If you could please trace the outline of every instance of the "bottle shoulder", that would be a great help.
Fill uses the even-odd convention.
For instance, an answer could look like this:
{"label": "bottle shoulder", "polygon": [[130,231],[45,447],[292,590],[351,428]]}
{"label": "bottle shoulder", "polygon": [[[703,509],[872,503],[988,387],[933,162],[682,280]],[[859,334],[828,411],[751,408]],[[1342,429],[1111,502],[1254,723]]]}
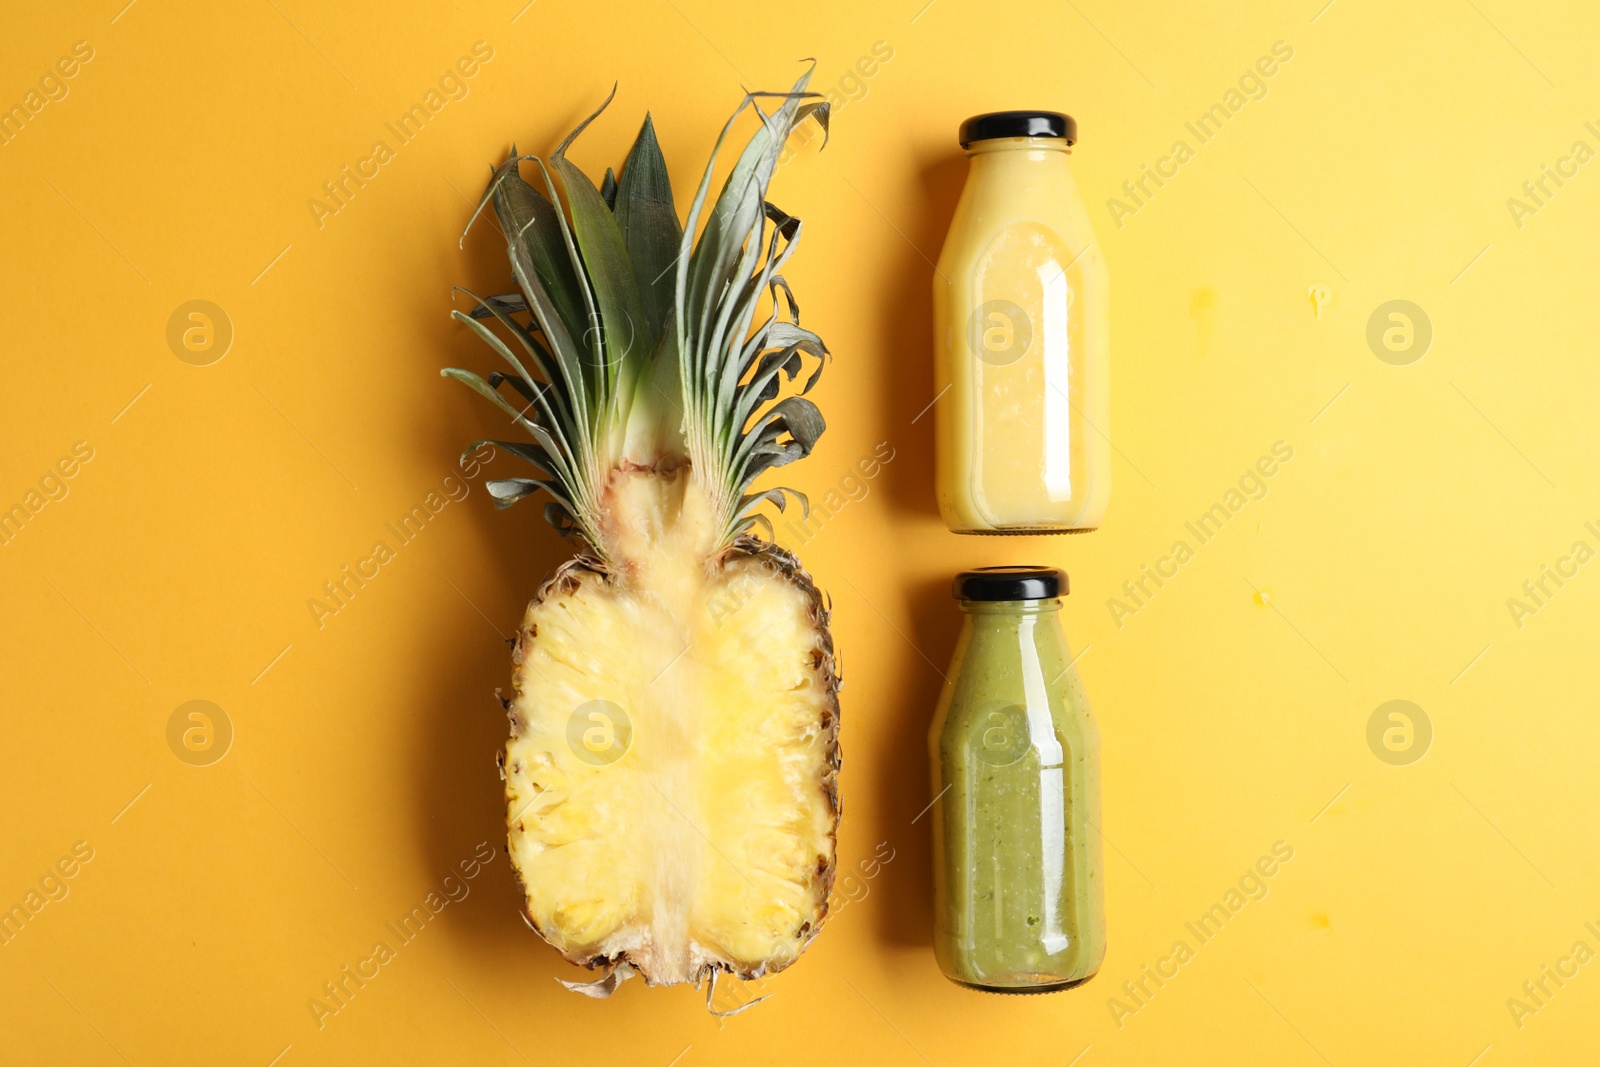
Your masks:
{"label": "bottle shoulder", "polygon": [[1025,620],[982,618],[969,622],[950,665],[940,703],[948,718],[966,715],[994,700],[1028,705],[1042,700],[1069,708],[1087,707],[1059,618],[1051,613]]}
{"label": "bottle shoulder", "polygon": [[972,167],[962,191],[962,201],[979,211],[980,215],[1002,217],[1009,211],[1049,218],[1075,214],[1074,207],[1082,208],[1083,200],[1071,168],[1064,156],[1041,161],[991,160],[985,165]]}

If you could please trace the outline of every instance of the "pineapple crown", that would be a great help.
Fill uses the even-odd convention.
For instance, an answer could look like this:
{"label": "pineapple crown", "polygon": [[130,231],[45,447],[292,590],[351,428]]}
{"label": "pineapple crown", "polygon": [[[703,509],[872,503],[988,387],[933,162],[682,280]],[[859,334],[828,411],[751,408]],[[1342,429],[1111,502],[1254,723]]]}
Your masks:
{"label": "pineapple crown", "polygon": [[[574,139],[607,108],[616,92],[569,134],[546,161],[515,151],[495,170],[467,230],[492,201],[520,292],[484,298],[460,289],[477,304],[470,313],[451,313],[484,340],[511,368],[484,378],[463,369],[442,370],[495,402],[533,441],[487,442],[535,465],[537,476],[488,481],[487,488],[502,509],[543,489],[546,521],[605,561],[607,549],[600,535],[600,502],[611,471],[619,467],[668,469],[688,463],[707,488],[723,546],[760,525],[772,537],[771,521],[756,509],[765,500],[783,510],[788,493],[808,512],[805,496],[788,487],[751,490],[759,475],[808,455],[826,427],[820,411],[805,395],[815,386],[829,353],[821,338],[799,325],[799,307],[780,271],[798,244],[802,222],[766,201],[766,191],[790,131],[810,116],[827,132],[829,105],[807,88],[810,68],[785,92],[749,92],[719,133],[683,228],[679,225],[665,162],[648,114],[618,177],[608,168],[599,188],[565,156]],[[761,119],[708,211],[707,202],[718,155],[746,107]],[[536,163],[545,192],[522,180],[522,162]],[[798,389],[783,388],[798,379],[808,356],[816,365]],[[512,343],[489,327],[496,320]],[[520,404],[500,392],[510,385]]]}

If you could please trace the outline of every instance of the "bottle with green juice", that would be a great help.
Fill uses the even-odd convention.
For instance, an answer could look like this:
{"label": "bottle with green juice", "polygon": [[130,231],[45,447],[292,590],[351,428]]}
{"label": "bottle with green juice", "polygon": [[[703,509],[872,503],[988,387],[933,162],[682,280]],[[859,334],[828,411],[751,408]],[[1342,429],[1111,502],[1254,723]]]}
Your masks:
{"label": "bottle with green juice", "polygon": [[1047,567],[993,567],[959,573],[953,587],[965,619],[929,734],[934,802],[935,954],[945,975],[959,984],[994,992],[1046,992],[1074,987],[1096,974],[1105,952],[1099,819],[1098,732],[1075,671],[1059,620],[1060,598],[1069,591],[1066,574]]}

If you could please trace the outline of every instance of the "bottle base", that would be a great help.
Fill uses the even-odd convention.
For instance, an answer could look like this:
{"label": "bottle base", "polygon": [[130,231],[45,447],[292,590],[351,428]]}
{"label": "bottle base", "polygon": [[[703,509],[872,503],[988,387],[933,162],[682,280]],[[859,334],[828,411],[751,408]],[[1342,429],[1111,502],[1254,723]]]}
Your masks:
{"label": "bottle base", "polygon": [[1004,986],[992,986],[969,982],[953,978],[949,979],[954,983],[965,988],[985,993],[1019,995],[1043,994],[1069,990],[1080,986],[1094,978],[1098,971],[1080,978],[1062,981],[1047,982],[1036,985],[1008,987]]}
{"label": "bottle base", "polygon": [[1097,531],[1099,526],[1089,527],[1066,528],[1054,527],[1018,527],[999,529],[955,529],[951,528],[951,532],[961,535],[976,536],[1030,536],[1068,534],[1083,534]]}

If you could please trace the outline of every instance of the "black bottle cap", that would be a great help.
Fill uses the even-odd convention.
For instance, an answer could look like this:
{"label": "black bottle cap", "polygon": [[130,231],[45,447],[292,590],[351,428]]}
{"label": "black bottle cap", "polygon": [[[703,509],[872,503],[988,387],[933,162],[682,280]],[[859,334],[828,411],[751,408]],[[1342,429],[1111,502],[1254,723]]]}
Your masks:
{"label": "black bottle cap", "polygon": [[1034,566],[995,566],[960,572],[954,580],[952,590],[955,598],[973,601],[1013,601],[1047,599],[1067,595],[1069,588],[1068,575],[1059,569]]}
{"label": "black bottle cap", "polygon": [[990,139],[1024,137],[1062,138],[1070,146],[1078,140],[1075,120],[1069,115],[1051,111],[1003,111],[977,115],[965,120],[959,128],[960,147],[966,148],[975,142]]}

